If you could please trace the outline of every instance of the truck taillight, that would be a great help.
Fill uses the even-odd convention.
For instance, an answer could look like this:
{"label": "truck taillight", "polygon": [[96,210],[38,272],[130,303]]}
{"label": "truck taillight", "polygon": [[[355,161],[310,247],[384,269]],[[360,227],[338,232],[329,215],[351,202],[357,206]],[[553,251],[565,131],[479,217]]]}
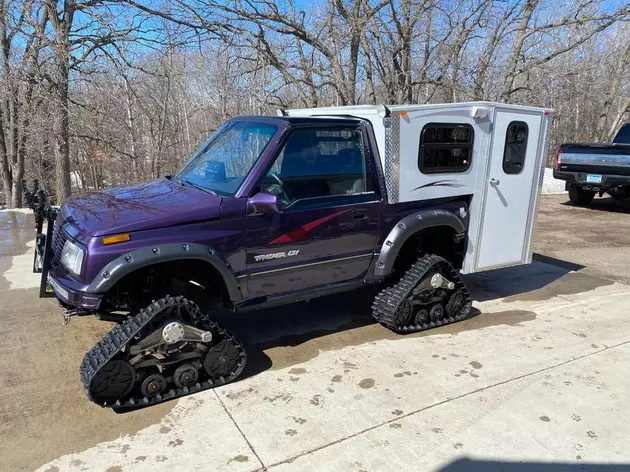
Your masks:
{"label": "truck taillight", "polygon": [[559,148],[557,152],[556,158],[555,161],[555,167],[556,169],[560,169],[561,165],[561,162],[562,148]]}

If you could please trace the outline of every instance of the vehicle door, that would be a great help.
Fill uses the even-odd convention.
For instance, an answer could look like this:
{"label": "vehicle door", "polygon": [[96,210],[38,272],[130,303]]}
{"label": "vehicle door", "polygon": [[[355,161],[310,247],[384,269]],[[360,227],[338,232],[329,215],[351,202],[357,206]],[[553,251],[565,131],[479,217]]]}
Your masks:
{"label": "vehicle door", "polygon": [[476,270],[490,269],[527,262],[527,249],[530,243],[533,223],[530,219],[534,217],[535,196],[538,189],[538,159],[542,118],[540,114],[510,111],[498,109],[495,113],[494,126],[494,135],[492,141],[481,220],[481,233],[477,255]]}
{"label": "vehicle door", "polygon": [[368,270],[374,253],[380,216],[381,201],[370,152],[366,152],[367,141],[364,130],[359,126],[343,126],[294,128],[288,136],[270,168],[254,191],[273,193],[280,196],[283,208],[281,212],[249,216],[246,221],[247,269],[249,299],[295,291],[362,278]]}

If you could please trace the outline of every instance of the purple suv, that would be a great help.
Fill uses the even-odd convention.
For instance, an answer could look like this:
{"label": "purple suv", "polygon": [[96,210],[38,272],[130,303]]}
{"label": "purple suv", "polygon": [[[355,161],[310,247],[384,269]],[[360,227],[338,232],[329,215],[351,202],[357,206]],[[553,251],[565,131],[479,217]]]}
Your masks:
{"label": "purple suv", "polygon": [[373,314],[380,323],[397,332],[420,331],[464,318],[471,308],[470,294],[457,275],[465,250],[467,196],[388,205],[384,174],[371,123],[354,117],[237,117],[225,123],[173,177],[81,195],[68,200],[58,211],[46,204],[43,193],[26,195],[37,212],[38,231],[35,270],[42,273],[42,296],[54,295],[66,310],[65,316],[92,314],[119,323],[87,353],[81,366],[81,378],[89,398],[100,405],[125,408],[148,405],[219,385],[237,378],[246,363],[245,349],[232,335],[209,318],[215,309],[241,311],[295,302],[389,280],[394,284],[380,292],[374,301]]}

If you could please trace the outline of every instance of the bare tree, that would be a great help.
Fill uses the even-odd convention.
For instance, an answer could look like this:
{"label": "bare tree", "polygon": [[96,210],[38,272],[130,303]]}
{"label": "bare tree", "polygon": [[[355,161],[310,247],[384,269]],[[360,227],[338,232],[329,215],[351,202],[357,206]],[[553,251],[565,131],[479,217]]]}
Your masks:
{"label": "bare tree", "polygon": [[0,156],[3,184],[6,202],[15,208],[22,205],[22,181],[25,170],[25,159],[29,142],[31,115],[35,112],[34,91],[38,78],[40,53],[43,45],[42,37],[47,21],[46,11],[36,7],[33,1],[27,1],[22,3],[2,1],[0,3],[0,24],[1,72],[3,95],[0,111]]}
{"label": "bare tree", "polygon": [[108,0],[0,0],[0,172],[4,198],[9,205],[20,206],[22,177],[36,177],[62,201],[74,190],[89,190],[151,178],[175,172],[199,144],[225,120],[239,114],[268,114],[278,107],[310,107],[364,103],[427,103],[482,99],[547,106],[557,110],[550,133],[553,145],[566,140],[609,139],[624,121],[630,119],[630,29],[630,6],[623,0],[579,0],[572,2],[529,0],[496,3],[488,0],[321,0],[310,2],[259,0]]}
{"label": "bare tree", "polygon": [[599,117],[597,129],[599,139],[611,139],[622,119],[623,115],[627,113],[630,106],[630,99],[626,99],[616,115],[610,116],[613,111],[612,107],[621,88],[624,75],[630,65],[630,42],[628,42],[618,59],[617,64],[611,77],[609,83]]}

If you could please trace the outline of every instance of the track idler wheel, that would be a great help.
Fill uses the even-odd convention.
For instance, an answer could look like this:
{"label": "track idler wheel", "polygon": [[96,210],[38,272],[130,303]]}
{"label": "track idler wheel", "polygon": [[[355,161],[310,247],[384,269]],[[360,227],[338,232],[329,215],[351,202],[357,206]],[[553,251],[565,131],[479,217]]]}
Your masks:
{"label": "track idler wheel", "polygon": [[189,364],[185,364],[178,367],[175,371],[173,375],[173,381],[178,388],[189,387],[193,385],[197,382],[199,376],[197,369],[193,365]]}
{"label": "track idler wheel", "polygon": [[210,349],[207,354],[204,361],[204,368],[210,377],[214,379],[218,379],[226,376],[233,371],[240,359],[240,351],[233,345],[235,344],[225,341],[221,341]]}
{"label": "track idler wheel", "polygon": [[413,307],[409,299],[405,299],[400,305],[397,310],[395,314],[396,322],[401,325],[406,325],[412,322],[413,314]]}
{"label": "track idler wheel", "polygon": [[159,374],[152,374],[147,377],[142,383],[141,388],[141,392],[144,397],[152,398],[160,394],[166,390],[167,381],[163,375]]}
{"label": "track idler wheel", "polygon": [[434,322],[440,320],[444,315],[444,308],[442,304],[438,303],[439,304],[436,304],[431,308],[429,312],[429,316],[430,320]]}
{"label": "track idler wheel", "polygon": [[429,320],[429,312],[425,309],[419,309],[414,316],[414,325],[421,325],[427,323]]}
{"label": "track idler wheel", "polygon": [[90,388],[94,399],[101,403],[106,403],[114,401],[129,394],[134,386],[136,378],[136,373],[134,367],[128,362],[124,360],[112,360],[105,365],[101,370],[99,370],[90,383]]}
{"label": "track idler wheel", "polygon": [[449,299],[448,303],[446,305],[446,312],[448,317],[454,317],[460,312],[462,308],[465,304],[467,300],[467,296],[465,291],[460,289],[454,292]]}

